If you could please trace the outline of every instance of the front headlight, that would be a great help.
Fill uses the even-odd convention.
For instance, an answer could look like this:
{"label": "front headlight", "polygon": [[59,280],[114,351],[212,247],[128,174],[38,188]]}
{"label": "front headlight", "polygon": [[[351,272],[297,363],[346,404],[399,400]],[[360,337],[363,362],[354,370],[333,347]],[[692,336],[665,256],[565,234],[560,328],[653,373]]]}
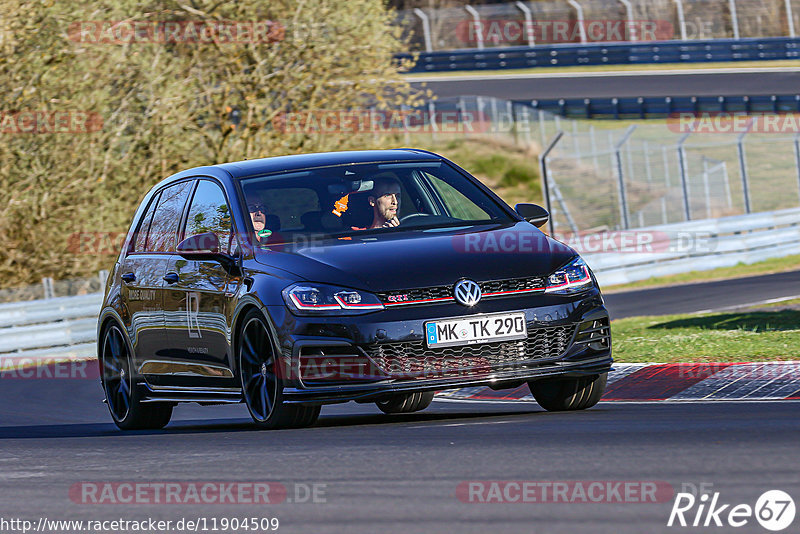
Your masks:
{"label": "front headlight", "polygon": [[582,258],[577,257],[548,277],[545,293],[564,294],[572,294],[581,292],[593,287],[593,281],[588,267]]}
{"label": "front headlight", "polygon": [[380,310],[385,308],[376,295],[363,291],[324,284],[314,283],[296,283],[284,289],[282,295],[286,304],[296,315],[355,315]]}

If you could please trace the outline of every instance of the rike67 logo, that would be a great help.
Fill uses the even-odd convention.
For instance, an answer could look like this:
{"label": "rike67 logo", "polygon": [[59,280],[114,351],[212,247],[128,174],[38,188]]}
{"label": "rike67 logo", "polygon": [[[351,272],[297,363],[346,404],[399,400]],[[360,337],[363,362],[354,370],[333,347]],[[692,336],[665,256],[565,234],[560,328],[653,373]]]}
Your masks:
{"label": "rike67 logo", "polygon": [[677,494],[666,526],[695,527],[709,527],[709,526],[738,528],[747,525],[752,525],[754,520],[764,528],[771,531],[781,531],[790,526],[794,520],[796,512],[794,501],[790,495],[780,490],[769,490],[760,495],[753,506],[747,503],[732,504],[723,502],[718,491],[712,494],[704,493],[698,497],[691,493],[682,492]]}

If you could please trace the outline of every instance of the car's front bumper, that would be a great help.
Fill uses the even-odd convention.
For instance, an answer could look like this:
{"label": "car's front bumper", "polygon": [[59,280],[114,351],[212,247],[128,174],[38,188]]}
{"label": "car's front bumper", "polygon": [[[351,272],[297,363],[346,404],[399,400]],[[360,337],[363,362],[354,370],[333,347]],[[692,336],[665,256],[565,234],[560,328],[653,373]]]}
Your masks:
{"label": "car's front bumper", "polygon": [[[281,367],[284,371],[284,403],[327,403],[378,400],[394,394],[479,386],[488,386],[498,390],[516,386],[528,381],[550,377],[594,375],[608,371],[612,365],[609,318],[598,291],[571,297],[540,294],[523,297],[488,300],[471,309],[456,304],[398,307],[366,315],[345,317],[296,317],[281,306],[268,307],[281,350]],[[467,346],[452,350],[426,348],[424,338],[425,321],[470,315],[524,310],[529,333],[527,340]],[[341,361],[348,359],[347,370],[338,373],[336,365],[326,368],[327,375],[316,374],[310,380],[309,369],[320,370],[320,362]],[[364,360],[360,372],[353,372],[355,359]]]}

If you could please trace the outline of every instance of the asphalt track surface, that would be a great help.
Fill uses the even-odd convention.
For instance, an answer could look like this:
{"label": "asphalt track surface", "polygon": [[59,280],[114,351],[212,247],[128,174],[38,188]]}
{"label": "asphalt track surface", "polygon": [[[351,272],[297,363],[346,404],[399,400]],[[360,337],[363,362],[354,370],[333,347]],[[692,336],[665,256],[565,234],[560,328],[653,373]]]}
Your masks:
{"label": "asphalt track surface", "polygon": [[645,97],[688,97],[796,94],[800,85],[800,69],[781,68],[777,69],[733,69],[681,71],[627,71],[608,73],[595,73],[500,74],[484,75],[478,73],[449,77],[445,76],[413,79],[414,85],[419,87],[422,81],[440,98],[479,95],[519,101],[538,99],[606,98]]}
{"label": "asphalt track surface", "polygon": [[646,315],[661,315],[715,311],[726,311],[749,305],[763,303],[791,297],[800,298],[800,270],[781,273],[734,279],[711,282],[707,282],[608,294],[603,296],[612,319]]}
{"label": "asphalt track surface", "polygon": [[[754,503],[760,494],[771,489],[785,490],[800,504],[800,458],[797,453],[800,436],[800,402],[767,402],[649,403],[603,402],[589,411],[570,413],[547,413],[531,402],[436,402],[421,414],[385,416],[372,403],[325,406],[319,421],[313,428],[270,432],[254,429],[243,405],[204,407],[180,404],[169,426],[162,431],[122,433],[110,421],[97,379],[30,379],[2,377],[0,395],[0,518],[47,519],[156,519],[177,521],[182,518],[278,517],[281,524],[278,532],[350,533],[451,532],[622,533],[696,531],[666,527],[673,501],[671,495],[654,503],[623,502],[603,503],[475,503],[458,499],[456,488],[468,481],[632,481],[665,483],[676,492],[686,485],[712,484],[723,503]],[[286,487],[290,501],[316,483],[324,502],[286,502],[268,505],[229,504],[85,504],[70,498],[70,488],[82,482],[277,482]],[[607,295],[607,303],[614,318],[642,312],[673,313],[740,304],[800,294],[800,271],[748,278]],[[737,532],[765,532],[754,521]]]}
{"label": "asphalt track surface", "polygon": [[[754,503],[763,491],[781,489],[800,500],[798,444],[800,433],[797,402],[726,403],[602,403],[589,411],[570,413],[546,413],[533,403],[462,403],[437,401],[425,412],[401,416],[383,416],[374,405],[351,404],[324,407],[320,421],[310,429],[259,432],[249,422],[244,406],[178,406],[171,424],[162,431],[121,433],[111,424],[96,379],[6,379],[0,390],[0,517],[32,519],[158,519],[167,520],[256,516],[280,518],[280,532],[327,533],[447,533],[451,532],[622,533],[699,531],[665,526],[672,506],[672,493],[657,503],[469,503],[456,498],[456,489],[463,481],[663,481],[679,492],[684,484],[711,483],[723,503]],[[274,481],[287,487],[291,499],[297,484],[324,484],[324,502],[263,505],[233,504],[84,504],[70,500],[69,489],[76,483],[108,481],[140,483],[187,481]],[[753,522],[739,532],[766,532]]]}

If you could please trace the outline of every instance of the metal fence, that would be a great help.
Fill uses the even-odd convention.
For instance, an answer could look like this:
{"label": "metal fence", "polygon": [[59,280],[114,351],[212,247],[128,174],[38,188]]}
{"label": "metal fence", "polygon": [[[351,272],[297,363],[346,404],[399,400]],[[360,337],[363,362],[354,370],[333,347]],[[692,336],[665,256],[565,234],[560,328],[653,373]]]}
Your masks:
{"label": "metal fence", "polygon": [[458,7],[403,10],[398,12],[396,23],[402,27],[414,51],[449,50],[471,48],[479,49],[518,46],[534,46],[555,43],[629,42],[780,37],[795,37],[800,28],[800,0],[567,0],[563,1],[520,1],[501,4],[468,4]]}
{"label": "metal fence", "polygon": [[[425,109],[428,118],[442,115],[459,116],[471,128],[450,128],[450,135],[492,138],[519,145],[541,154],[541,173],[547,176],[547,202],[552,214],[552,232],[561,233],[626,229],[800,207],[800,136],[796,134],[766,133],[760,126],[741,133],[714,133],[697,128],[697,123],[682,126],[674,117],[642,121],[632,121],[622,128],[619,121],[595,121],[568,119],[524,104],[487,97],[459,97],[431,101]],[[445,139],[446,132],[429,127],[433,143]],[[767,121],[769,116],[759,116],[756,120]]]}

